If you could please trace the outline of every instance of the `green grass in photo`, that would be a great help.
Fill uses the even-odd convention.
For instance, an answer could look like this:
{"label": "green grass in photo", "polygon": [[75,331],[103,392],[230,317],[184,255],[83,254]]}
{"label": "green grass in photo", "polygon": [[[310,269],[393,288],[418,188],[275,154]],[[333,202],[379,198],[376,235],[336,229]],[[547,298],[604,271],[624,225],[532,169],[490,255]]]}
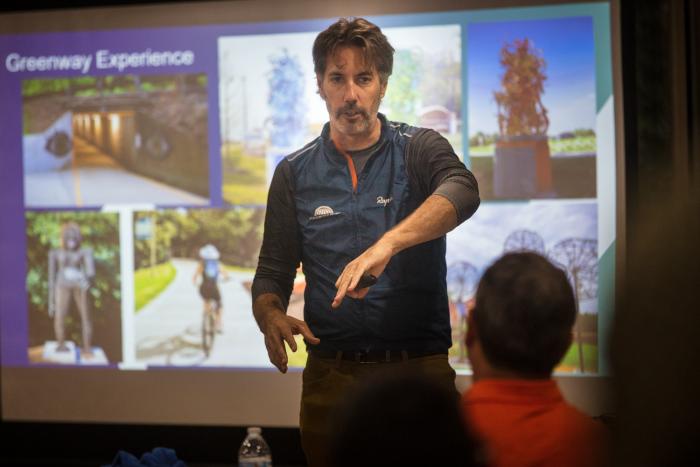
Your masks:
{"label": "green grass in photo", "polygon": [[579,137],[564,139],[549,139],[549,145],[551,154],[565,154],[596,153],[596,136],[577,136]]}
{"label": "green grass in photo", "polygon": [[168,262],[151,267],[139,269],[134,272],[135,294],[135,308],[137,312],[163,291],[172,281],[175,277],[176,271],[172,263]]}
{"label": "green grass in photo", "polygon": [[[556,139],[550,138],[548,142],[551,154],[585,154],[596,153],[596,137],[592,135],[590,136],[578,136],[573,138],[561,139]],[[495,154],[495,144],[490,144],[469,146],[469,152],[470,156],[487,156]]]}
{"label": "green grass in photo", "polygon": [[288,359],[288,367],[293,367],[304,368],[306,364],[308,356],[305,344],[301,335],[295,335],[294,337],[297,344],[297,351],[293,353],[291,349],[285,341],[285,346],[287,351]]}
{"label": "green grass in photo", "polygon": [[222,197],[228,202],[234,204],[265,204],[267,196],[266,161],[264,155],[250,155],[245,153],[242,144],[229,143],[222,146],[223,178]]}
{"label": "green grass in photo", "polygon": [[[586,373],[594,372],[598,372],[598,348],[597,344],[583,343],[583,351],[584,369]],[[572,344],[559,365],[563,371],[578,371],[580,366],[579,362],[578,343],[574,342]]]}
{"label": "green grass in photo", "polygon": [[473,146],[469,146],[469,153],[470,157],[479,156],[492,156],[495,152],[495,144],[485,144],[487,145]]}

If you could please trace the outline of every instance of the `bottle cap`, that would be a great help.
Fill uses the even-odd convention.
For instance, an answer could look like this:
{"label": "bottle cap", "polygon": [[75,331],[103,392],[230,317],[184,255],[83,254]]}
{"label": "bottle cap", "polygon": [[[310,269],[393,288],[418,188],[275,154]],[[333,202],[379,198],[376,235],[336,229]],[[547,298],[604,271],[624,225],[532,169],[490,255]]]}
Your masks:
{"label": "bottle cap", "polygon": [[255,434],[259,435],[261,432],[262,431],[260,427],[248,427],[247,429],[247,433],[250,434]]}

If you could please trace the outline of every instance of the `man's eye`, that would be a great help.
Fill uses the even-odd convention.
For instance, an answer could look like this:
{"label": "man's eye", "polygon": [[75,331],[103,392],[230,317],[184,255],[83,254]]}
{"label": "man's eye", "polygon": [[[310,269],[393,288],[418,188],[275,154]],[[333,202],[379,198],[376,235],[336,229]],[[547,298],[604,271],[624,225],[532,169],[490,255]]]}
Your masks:
{"label": "man's eye", "polygon": [[360,84],[368,84],[372,81],[371,77],[363,76],[364,77],[360,77],[358,80]]}
{"label": "man's eye", "polygon": [[334,83],[340,83],[342,80],[343,79],[339,76],[331,76],[330,79],[331,82]]}

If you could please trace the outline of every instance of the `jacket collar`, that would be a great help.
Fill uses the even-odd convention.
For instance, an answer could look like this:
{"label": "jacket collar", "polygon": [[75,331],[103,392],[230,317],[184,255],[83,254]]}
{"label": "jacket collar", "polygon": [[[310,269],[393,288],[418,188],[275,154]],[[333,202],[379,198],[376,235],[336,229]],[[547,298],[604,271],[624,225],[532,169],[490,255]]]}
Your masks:
{"label": "jacket collar", "polygon": [[[330,122],[326,122],[322,130],[321,135],[324,144],[327,148],[331,149],[333,153],[339,155],[337,156],[344,157],[337,150],[334,144],[330,138]],[[389,138],[389,132],[390,128],[388,124],[388,121],[385,115],[381,113],[376,114],[380,120],[381,130],[380,136],[378,142],[382,143]]]}

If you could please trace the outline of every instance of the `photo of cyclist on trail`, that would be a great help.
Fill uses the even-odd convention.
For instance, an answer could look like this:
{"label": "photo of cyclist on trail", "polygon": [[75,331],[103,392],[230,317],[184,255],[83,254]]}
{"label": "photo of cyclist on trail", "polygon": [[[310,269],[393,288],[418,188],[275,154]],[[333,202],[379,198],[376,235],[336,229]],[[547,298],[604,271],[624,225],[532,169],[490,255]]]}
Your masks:
{"label": "photo of cyclist on trail", "polygon": [[250,286],[254,275],[261,238],[264,210],[256,208],[180,208],[138,211],[133,214],[134,265],[133,276],[133,346],[129,350],[134,365],[159,366],[258,367],[270,366],[264,343],[257,338],[258,327],[250,312],[251,302]]}
{"label": "photo of cyclist on trail", "polygon": [[203,312],[207,313],[207,306],[209,302],[214,302],[215,331],[220,334],[223,332],[221,316],[222,312],[222,300],[218,285],[219,277],[223,280],[228,280],[229,274],[222,268],[219,260],[221,255],[216,247],[209,243],[202,247],[199,251],[200,262],[193,277],[193,282],[195,285],[199,284],[199,293],[203,300]]}

